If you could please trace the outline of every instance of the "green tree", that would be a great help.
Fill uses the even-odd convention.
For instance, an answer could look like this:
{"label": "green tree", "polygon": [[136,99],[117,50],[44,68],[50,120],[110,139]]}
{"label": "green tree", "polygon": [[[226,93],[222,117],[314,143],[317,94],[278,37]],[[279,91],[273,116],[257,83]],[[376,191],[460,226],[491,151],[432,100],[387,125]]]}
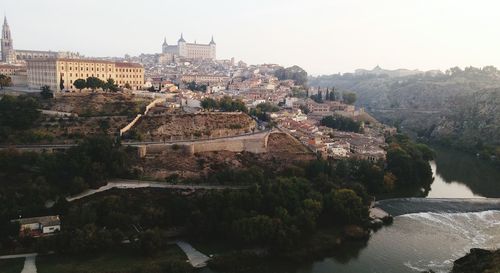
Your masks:
{"label": "green tree", "polygon": [[60,80],[60,84],[59,88],[60,86],[60,91],[63,91],[64,89],[64,81],[61,75]]}
{"label": "green tree", "polygon": [[116,84],[114,79],[110,78],[109,78],[103,86],[107,86],[105,87],[110,90],[112,92],[117,92],[119,89],[117,84]]}
{"label": "green tree", "polygon": [[45,85],[41,87],[41,91],[40,94],[43,99],[48,99],[53,98],[53,93],[51,89],[50,90],[50,86],[46,85]]}
{"label": "green tree", "polygon": [[140,234],[138,244],[139,242],[139,249],[141,254],[148,256],[153,256],[166,245],[167,239],[163,232],[157,228],[152,230],[148,230]]}
{"label": "green tree", "polygon": [[130,90],[132,89],[131,85],[129,83],[125,83],[124,88]]}
{"label": "green tree", "polygon": [[214,110],[214,109],[218,108],[218,104],[217,101],[211,98],[206,98],[201,101],[201,107],[204,109],[210,110]]}
{"label": "green tree", "polygon": [[353,119],[346,117],[344,117],[339,115],[335,115],[333,116],[328,116],[321,119],[320,124],[324,126],[342,131],[355,132],[357,133],[361,131],[361,123],[353,120]]}
{"label": "green tree", "polygon": [[11,77],[1,74],[0,75],[0,89],[4,89],[2,88],[10,86],[12,85],[12,81]]}
{"label": "green tree", "polygon": [[396,176],[397,186],[401,186],[412,187],[416,189],[422,189],[429,190],[432,182],[432,171],[428,162],[433,158],[433,151],[424,144],[417,144],[410,140],[408,136],[402,135],[396,135],[387,139],[389,146],[387,153],[387,170]]}
{"label": "green tree", "polygon": [[307,72],[299,66],[296,65],[291,67],[285,68],[280,68],[275,71],[275,76],[280,80],[294,80],[295,84],[300,85],[305,85],[307,82]]}
{"label": "green tree", "polygon": [[276,239],[276,234],[277,230],[280,226],[280,220],[273,219],[266,215],[259,215],[253,217],[241,219],[233,223],[232,227],[233,233],[236,239],[246,244],[252,243],[255,244],[266,245],[270,243]]}
{"label": "green tree", "polygon": [[206,92],[207,90],[207,85],[203,84],[198,84],[194,81],[191,82],[187,84],[187,88],[192,91],[197,91]]}
{"label": "green tree", "polygon": [[37,101],[34,98],[26,96],[20,96],[16,97],[10,96],[3,96],[0,102],[0,126],[5,126],[10,127],[16,129],[27,129],[31,127],[34,123],[40,116],[39,105]]}
{"label": "green tree", "polygon": [[363,203],[362,198],[357,195],[353,190],[349,189],[340,189],[332,192],[328,198],[327,202],[328,206],[328,210],[333,218],[343,224],[360,223],[367,219],[367,211]]}
{"label": "green tree", "polygon": [[102,87],[104,83],[103,81],[96,77],[88,77],[86,81],[86,87],[91,89],[93,92],[97,89]]}
{"label": "green tree", "polygon": [[330,91],[329,98],[327,98],[331,101],[335,101],[336,99],[335,88],[332,88],[331,93]]}
{"label": "green tree", "polygon": [[264,103],[262,103],[258,104],[255,108],[250,110],[250,115],[254,116],[263,121],[270,121],[270,117],[269,112],[275,112],[279,111],[279,107],[276,106],[268,102]]}
{"label": "green tree", "polygon": [[75,80],[73,84],[75,87],[76,88],[80,90],[81,93],[82,89],[87,88],[87,82],[83,79],[78,79],[76,80]]}
{"label": "green tree", "polygon": [[228,96],[224,96],[224,97],[220,99],[218,103],[218,107],[221,111],[226,112],[234,112],[239,111],[244,112],[248,112],[248,110],[243,101],[239,100],[240,99],[234,100]]}
{"label": "green tree", "polygon": [[347,104],[353,105],[356,101],[357,100],[357,96],[356,93],[350,92],[344,92],[342,95],[343,101]]}

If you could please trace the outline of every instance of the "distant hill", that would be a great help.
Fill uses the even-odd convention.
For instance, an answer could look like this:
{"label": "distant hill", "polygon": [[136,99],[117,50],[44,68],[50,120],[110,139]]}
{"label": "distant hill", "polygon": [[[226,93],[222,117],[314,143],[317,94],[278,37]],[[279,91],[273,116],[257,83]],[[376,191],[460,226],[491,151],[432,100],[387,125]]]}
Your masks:
{"label": "distant hill", "polygon": [[425,73],[419,70],[413,70],[403,69],[389,70],[383,69],[379,66],[377,65],[376,67],[371,70],[363,69],[356,69],[354,73],[354,75],[358,76],[367,75],[386,75],[390,77],[401,77],[414,75],[421,74]]}
{"label": "distant hill", "polygon": [[[358,70],[354,73],[347,73],[340,75],[329,75],[309,78],[309,85],[315,87],[334,87],[337,92],[349,91],[357,93],[358,97],[357,106],[362,106],[379,120],[396,125],[408,132],[425,139],[440,141],[476,151],[484,149],[484,145],[491,145],[490,150],[496,146],[500,147],[500,72],[495,67],[490,66],[482,68],[469,67],[463,70],[459,68],[451,68],[445,72],[431,71],[417,73],[417,70],[406,70],[402,69],[393,71],[385,70],[377,67],[372,70]],[[416,73],[411,75],[403,75],[411,72]]]}

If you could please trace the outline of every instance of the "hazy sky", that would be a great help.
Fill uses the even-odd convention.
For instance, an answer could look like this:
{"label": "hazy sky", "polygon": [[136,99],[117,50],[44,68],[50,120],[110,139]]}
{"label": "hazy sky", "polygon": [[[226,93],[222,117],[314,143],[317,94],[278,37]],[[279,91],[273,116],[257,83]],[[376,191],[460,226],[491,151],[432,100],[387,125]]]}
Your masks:
{"label": "hazy sky", "polygon": [[378,64],[383,68],[444,69],[454,66],[477,66],[494,65],[500,68],[500,0],[320,0],[176,0],[1,0],[0,12],[4,11],[7,15],[14,40],[14,48],[21,49],[61,50],[77,51],[87,56],[122,56],[127,53],[132,55],[160,52],[164,35],[170,44],[176,43],[182,31],[187,42],[207,43],[213,33],[217,46],[218,58],[234,58],[251,63],[278,63],[284,65],[299,64],[311,74],[327,74],[352,71],[357,68],[371,68]]}

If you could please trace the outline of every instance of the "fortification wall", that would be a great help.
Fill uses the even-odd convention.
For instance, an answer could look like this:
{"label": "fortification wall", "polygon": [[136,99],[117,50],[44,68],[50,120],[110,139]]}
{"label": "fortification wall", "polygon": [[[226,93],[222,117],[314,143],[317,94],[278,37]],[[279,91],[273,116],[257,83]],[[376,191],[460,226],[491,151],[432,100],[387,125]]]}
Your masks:
{"label": "fortification wall", "polygon": [[143,157],[149,154],[158,154],[166,151],[173,150],[177,151],[181,150],[187,154],[192,154],[204,152],[222,151],[239,152],[247,151],[253,153],[263,153],[267,152],[267,146],[266,144],[267,134],[263,134],[257,137],[253,136],[249,136],[248,138],[243,137],[231,139],[223,139],[192,142],[180,143],[163,143],[142,145],[142,146],[138,154]]}

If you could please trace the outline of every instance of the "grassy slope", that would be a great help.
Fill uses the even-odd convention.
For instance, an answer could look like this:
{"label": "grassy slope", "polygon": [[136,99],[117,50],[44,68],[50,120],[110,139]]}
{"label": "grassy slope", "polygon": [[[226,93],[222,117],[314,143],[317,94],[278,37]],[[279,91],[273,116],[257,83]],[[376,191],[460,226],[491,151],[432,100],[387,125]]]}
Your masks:
{"label": "grassy slope", "polygon": [[100,255],[87,257],[83,256],[68,256],[50,255],[37,257],[37,273],[56,273],[79,272],[106,273],[115,272],[126,273],[138,271],[141,268],[148,267],[176,260],[184,262],[187,258],[177,246],[172,246],[152,258],[145,257],[124,251],[120,252],[107,252]]}
{"label": "grassy slope", "polygon": [[20,258],[16,259],[12,259],[0,260],[0,272],[5,273],[20,273],[22,269],[24,266],[24,262],[25,258]]}

